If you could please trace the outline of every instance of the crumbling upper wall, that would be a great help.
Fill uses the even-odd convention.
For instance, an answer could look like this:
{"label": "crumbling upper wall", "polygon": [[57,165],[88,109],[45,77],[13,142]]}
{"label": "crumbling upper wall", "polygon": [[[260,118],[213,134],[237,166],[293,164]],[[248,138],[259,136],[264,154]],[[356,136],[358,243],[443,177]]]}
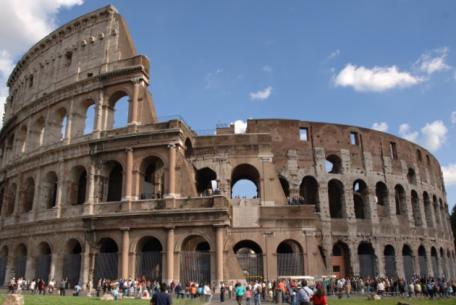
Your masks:
{"label": "crumbling upper wall", "polygon": [[107,72],[108,64],[135,56],[136,52],[125,22],[114,7],[108,6],[82,16],[68,23],[51,33],[36,44],[22,57],[9,77],[8,84],[10,90],[5,111],[5,122],[21,109],[35,100],[63,87],[80,80]]}

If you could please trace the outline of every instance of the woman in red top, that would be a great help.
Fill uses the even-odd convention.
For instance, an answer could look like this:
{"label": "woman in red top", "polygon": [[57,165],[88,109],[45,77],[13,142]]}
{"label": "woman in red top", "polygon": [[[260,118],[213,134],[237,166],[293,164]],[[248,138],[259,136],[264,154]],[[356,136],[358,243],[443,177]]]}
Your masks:
{"label": "woman in red top", "polygon": [[314,305],[328,305],[327,297],[326,297],[324,288],[323,288],[321,283],[320,282],[316,284],[316,291],[312,297],[311,300],[312,301]]}

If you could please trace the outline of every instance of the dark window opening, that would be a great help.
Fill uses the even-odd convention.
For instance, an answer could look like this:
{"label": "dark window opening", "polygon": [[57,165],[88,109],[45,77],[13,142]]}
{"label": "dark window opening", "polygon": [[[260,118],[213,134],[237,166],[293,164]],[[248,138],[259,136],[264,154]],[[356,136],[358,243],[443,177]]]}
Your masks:
{"label": "dark window opening", "polygon": [[398,158],[396,143],[394,142],[390,142],[390,155],[391,159],[395,160],[399,159]]}

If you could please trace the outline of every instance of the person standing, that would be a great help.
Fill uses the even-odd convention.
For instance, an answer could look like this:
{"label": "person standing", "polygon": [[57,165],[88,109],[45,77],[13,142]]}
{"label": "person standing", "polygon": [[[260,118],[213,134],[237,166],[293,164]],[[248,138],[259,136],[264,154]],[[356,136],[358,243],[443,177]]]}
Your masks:
{"label": "person standing", "polygon": [[310,299],[311,299],[313,295],[313,291],[307,286],[307,282],[306,280],[302,280],[301,284],[301,288],[298,291],[296,298],[296,303],[299,305],[310,305]]}
{"label": "person standing", "polygon": [[66,281],[67,280],[63,279],[60,281],[59,290],[60,296],[65,296],[66,294]]}
{"label": "person standing", "polygon": [[316,291],[314,295],[311,298],[312,301],[314,305],[328,305],[328,303],[324,288],[323,288],[321,283],[317,283],[316,287]]}
{"label": "person standing", "polygon": [[172,305],[172,300],[170,295],[166,292],[167,288],[167,285],[164,283],[163,282],[160,286],[160,291],[153,294],[153,295],[150,301],[150,305]]}
{"label": "person standing", "polygon": [[225,298],[225,289],[226,291],[224,283],[222,282],[220,286],[220,302],[224,302]]}

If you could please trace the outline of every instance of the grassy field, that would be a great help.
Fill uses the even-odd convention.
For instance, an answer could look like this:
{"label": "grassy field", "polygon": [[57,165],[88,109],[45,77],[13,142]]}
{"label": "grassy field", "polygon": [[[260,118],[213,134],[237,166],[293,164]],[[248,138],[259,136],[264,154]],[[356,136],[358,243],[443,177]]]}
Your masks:
{"label": "grassy field", "polygon": [[365,304],[370,305],[397,305],[398,302],[401,302],[413,305],[456,305],[456,298],[444,299],[437,299],[431,300],[423,298],[403,298],[389,297],[378,301],[367,300],[367,298],[352,298],[348,299],[344,298],[339,300],[340,299],[330,298],[329,301],[329,305],[361,305]]}
{"label": "grassy field", "polygon": [[[37,296],[25,295],[25,305],[94,305],[111,304],[134,305],[148,305],[150,301],[144,300],[125,299],[117,302],[108,302],[99,300],[98,298],[78,297],[66,296],[68,297],[52,296]],[[178,299],[180,300],[173,299],[173,305],[202,305],[200,301],[185,300]],[[3,304],[4,299],[6,295],[0,295],[0,304]]]}

